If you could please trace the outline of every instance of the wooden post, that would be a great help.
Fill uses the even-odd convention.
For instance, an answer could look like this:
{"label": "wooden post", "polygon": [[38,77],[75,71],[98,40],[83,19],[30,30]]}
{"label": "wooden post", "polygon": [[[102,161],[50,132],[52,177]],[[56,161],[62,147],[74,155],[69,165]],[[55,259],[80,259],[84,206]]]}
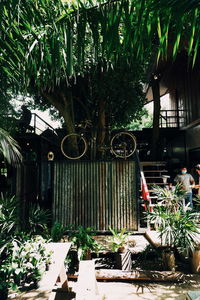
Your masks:
{"label": "wooden post", "polygon": [[157,159],[158,151],[160,152],[161,148],[160,150],[158,146],[159,138],[159,127],[160,109],[161,108],[160,101],[160,89],[159,80],[160,82],[158,75],[155,75],[155,73],[152,77],[152,89],[154,105],[153,118],[153,131],[152,144],[151,155],[153,160]]}

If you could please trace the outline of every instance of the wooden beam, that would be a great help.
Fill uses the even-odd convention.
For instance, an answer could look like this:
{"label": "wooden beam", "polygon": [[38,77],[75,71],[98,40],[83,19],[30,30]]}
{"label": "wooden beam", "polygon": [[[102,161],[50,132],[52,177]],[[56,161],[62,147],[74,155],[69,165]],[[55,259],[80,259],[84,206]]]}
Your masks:
{"label": "wooden beam", "polygon": [[[146,270],[142,271],[124,271],[115,269],[99,269],[101,270],[96,270],[96,278],[97,280],[101,280],[116,281],[114,280],[123,281],[141,281],[160,282],[179,282],[184,280],[184,274],[180,272],[164,271],[150,271]],[[68,274],[68,278],[71,279],[77,279],[78,275],[79,274]]]}

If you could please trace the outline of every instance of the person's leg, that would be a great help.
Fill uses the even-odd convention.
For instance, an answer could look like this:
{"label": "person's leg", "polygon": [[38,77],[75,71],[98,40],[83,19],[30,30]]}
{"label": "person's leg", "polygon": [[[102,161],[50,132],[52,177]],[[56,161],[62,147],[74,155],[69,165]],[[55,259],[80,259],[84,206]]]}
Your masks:
{"label": "person's leg", "polygon": [[185,199],[185,204],[188,205],[186,204],[190,203],[190,206],[189,204],[190,208],[194,209],[193,208],[192,195],[192,193],[190,192],[186,194]]}

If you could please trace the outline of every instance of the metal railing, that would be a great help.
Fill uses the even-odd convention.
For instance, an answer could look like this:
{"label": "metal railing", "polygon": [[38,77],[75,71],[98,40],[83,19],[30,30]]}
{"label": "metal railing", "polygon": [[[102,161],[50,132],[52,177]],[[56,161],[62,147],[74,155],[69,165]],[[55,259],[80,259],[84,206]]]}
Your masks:
{"label": "metal railing", "polygon": [[160,128],[178,128],[182,127],[187,124],[187,117],[186,110],[161,110],[160,113],[160,120],[159,124]]}
{"label": "metal railing", "polygon": [[[57,134],[54,128],[43,119],[35,113],[30,114],[32,115],[30,125],[27,125],[26,132],[29,132],[34,133],[38,135],[42,134],[45,130],[49,129],[50,130],[57,135]],[[9,132],[14,132],[18,129],[20,125],[19,126],[20,119],[17,119],[16,116],[15,116],[11,114],[8,114],[0,116],[0,127],[1,127]]]}
{"label": "metal railing", "polygon": [[33,130],[32,130],[34,133],[39,135],[46,130],[48,129],[52,130],[57,136],[57,134],[54,128],[44,120],[35,113],[32,113],[32,117],[30,125],[31,126]]}

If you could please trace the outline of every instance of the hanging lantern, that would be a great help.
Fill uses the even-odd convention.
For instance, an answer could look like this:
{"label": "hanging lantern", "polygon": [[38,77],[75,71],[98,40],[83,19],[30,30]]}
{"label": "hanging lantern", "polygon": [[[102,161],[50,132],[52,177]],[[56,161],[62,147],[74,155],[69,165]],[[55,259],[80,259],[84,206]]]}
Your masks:
{"label": "hanging lantern", "polygon": [[47,156],[48,160],[49,161],[53,161],[54,159],[54,153],[51,151],[49,151]]}

